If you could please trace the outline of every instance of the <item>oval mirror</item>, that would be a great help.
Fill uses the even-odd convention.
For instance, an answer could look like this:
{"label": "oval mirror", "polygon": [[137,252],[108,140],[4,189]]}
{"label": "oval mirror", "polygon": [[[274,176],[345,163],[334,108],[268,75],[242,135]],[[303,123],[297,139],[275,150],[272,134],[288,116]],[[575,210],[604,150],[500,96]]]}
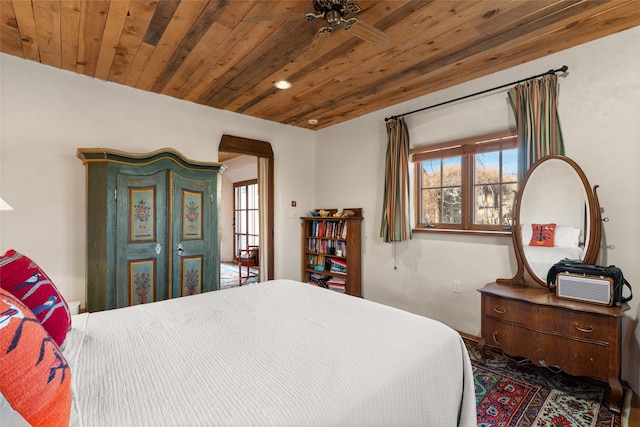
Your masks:
{"label": "oval mirror", "polygon": [[584,173],[578,165],[568,157],[555,155],[542,158],[531,167],[524,178],[514,204],[513,242],[518,263],[518,272],[509,282],[513,284],[525,285],[534,283],[545,286],[548,271],[555,263],[565,258],[580,259],[587,264],[594,264],[598,256],[601,236],[601,222],[600,209],[596,193],[597,186],[592,190]]}

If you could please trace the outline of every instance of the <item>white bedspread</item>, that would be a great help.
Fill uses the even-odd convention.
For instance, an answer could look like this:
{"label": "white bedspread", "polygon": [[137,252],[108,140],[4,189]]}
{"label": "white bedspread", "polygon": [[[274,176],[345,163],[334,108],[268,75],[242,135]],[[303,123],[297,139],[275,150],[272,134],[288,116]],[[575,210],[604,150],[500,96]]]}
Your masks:
{"label": "white bedspread", "polygon": [[582,248],[578,247],[540,247],[524,245],[523,247],[527,261],[533,271],[542,281],[546,281],[548,273],[552,266],[563,259],[567,258],[572,259],[582,259],[584,254]]}
{"label": "white bedspread", "polygon": [[370,426],[477,426],[472,368],[462,340],[455,331],[436,321],[372,302],[289,280],[278,280],[138,306],[75,316],[63,351],[71,367],[73,390],[72,426],[251,426],[274,425],[303,426],[321,425]]}

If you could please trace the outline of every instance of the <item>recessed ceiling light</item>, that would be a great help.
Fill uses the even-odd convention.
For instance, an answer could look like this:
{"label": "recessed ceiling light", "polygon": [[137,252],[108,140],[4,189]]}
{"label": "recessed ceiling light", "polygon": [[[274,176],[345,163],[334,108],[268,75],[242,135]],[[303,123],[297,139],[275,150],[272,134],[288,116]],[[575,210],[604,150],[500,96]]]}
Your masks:
{"label": "recessed ceiling light", "polygon": [[274,85],[276,88],[284,90],[285,89],[289,89],[292,87],[292,83],[288,82],[290,81],[283,80],[279,80],[274,83]]}
{"label": "recessed ceiling light", "polygon": [[314,125],[318,124],[318,120],[316,119],[309,119],[308,122],[310,125]]}

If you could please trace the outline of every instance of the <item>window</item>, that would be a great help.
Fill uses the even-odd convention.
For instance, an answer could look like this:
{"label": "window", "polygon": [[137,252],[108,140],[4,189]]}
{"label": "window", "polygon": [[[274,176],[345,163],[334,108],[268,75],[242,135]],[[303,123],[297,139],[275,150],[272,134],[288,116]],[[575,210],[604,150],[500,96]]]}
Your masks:
{"label": "window", "polygon": [[247,181],[234,183],[234,220],[235,254],[238,255],[238,251],[242,249],[246,249],[250,246],[259,246],[259,222],[258,199],[258,187],[257,180]]}
{"label": "window", "polygon": [[415,165],[416,189],[416,231],[429,229],[431,230],[499,232],[507,231],[511,224],[513,200],[518,183],[517,176],[517,135],[512,132],[502,133],[413,149],[411,153]]}

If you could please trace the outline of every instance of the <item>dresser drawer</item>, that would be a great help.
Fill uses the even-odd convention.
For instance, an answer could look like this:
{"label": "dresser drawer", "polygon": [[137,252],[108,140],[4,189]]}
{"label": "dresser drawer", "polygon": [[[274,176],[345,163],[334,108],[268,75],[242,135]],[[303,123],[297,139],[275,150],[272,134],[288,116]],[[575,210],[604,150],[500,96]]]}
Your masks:
{"label": "dresser drawer", "polygon": [[531,361],[538,365],[543,366],[557,367],[572,375],[594,377],[606,381],[608,380],[609,357],[609,347],[565,338],[548,334],[536,334],[535,340],[537,359]]}
{"label": "dresser drawer", "polygon": [[490,318],[486,317],[482,319],[482,334],[486,341],[487,345],[500,348],[503,352],[512,356],[519,356],[532,360],[536,359],[535,349],[536,347],[533,342],[535,336],[535,332],[519,326],[503,322]]}
{"label": "dresser drawer", "polygon": [[[542,331],[556,333],[568,337],[598,341],[603,345],[608,345],[609,340],[608,331],[608,327],[609,317],[595,314],[582,313],[551,307],[539,307],[536,316],[538,320],[539,329]],[[615,318],[610,320],[615,321]]]}
{"label": "dresser drawer", "polygon": [[521,326],[502,322],[498,320],[485,317],[482,321],[482,333],[488,345],[500,348],[505,354],[527,358],[536,365],[558,368],[572,375],[595,377],[606,381],[608,377],[609,357],[609,346],[571,339],[552,334],[534,331]]}
{"label": "dresser drawer", "polygon": [[483,309],[483,315],[489,317],[501,320],[501,321],[525,325],[531,325],[535,320],[535,311],[537,306],[531,304],[489,295],[482,295]]}
{"label": "dresser drawer", "polygon": [[563,336],[601,342],[604,346],[609,342],[608,329],[609,316],[579,312],[575,312],[562,308],[531,304],[489,295],[483,295],[483,315],[502,321],[524,326],[535,331],[555,333]]}

